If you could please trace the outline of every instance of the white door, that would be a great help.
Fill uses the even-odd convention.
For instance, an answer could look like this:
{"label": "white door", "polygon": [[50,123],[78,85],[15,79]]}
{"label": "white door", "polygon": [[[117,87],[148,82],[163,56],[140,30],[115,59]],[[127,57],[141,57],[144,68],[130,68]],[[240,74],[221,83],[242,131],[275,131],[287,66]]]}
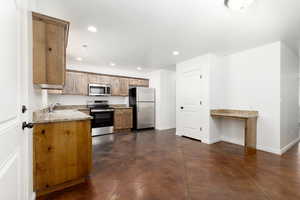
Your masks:
{"label": "white door", "polygon": [[21,77],[21,73],[28,66],[24,63],[22,49],[23,47],[22,42],[24,38],[21,38],[23,29],[24,28],[21,24],[21,13],[24,12],[19,4],[22,1],[12,0],[1,0],[0,13],[0,71],[0,90],[1,94],[0,103],[0,200],[21,200],[26,199],[25,169],[27,168],[25,160],[26,157],[24,153],[25,136],[21,126],[24,116],[21,111],[21,102],[24,102],[26,85],[25,79]]}
{"label": "white door", "polygon": [[179,70],[177,70],[177,127],[178,131],[177,132],[181,135],[192,138],[200,140],[204,139],[205,132],[207,132],[207,123],[208,115],[207,117],[208,87],[208,79],[207,72],[205,67],[194,67],[184,66]]}

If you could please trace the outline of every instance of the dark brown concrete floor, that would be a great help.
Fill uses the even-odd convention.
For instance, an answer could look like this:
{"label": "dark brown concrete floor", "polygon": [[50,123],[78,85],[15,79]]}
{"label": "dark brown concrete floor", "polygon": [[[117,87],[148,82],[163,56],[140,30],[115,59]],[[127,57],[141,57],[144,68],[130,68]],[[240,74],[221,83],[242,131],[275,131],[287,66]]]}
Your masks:
{"label": "dark brown concrete floor", "polygon": [[110,135],[93,138],[94,151],[93,170],[88,182],[39,199],[72,200],[236,200],[300,200],[300,157],[299,152],[300,148],[298,144],[285,154],[280,156],[258,151],[256,155],[245,155],[243,147],[222,142],[212,145],[208,145],[192,140],[176,136],[174,130],[162,131],[154,131],[150,130],[137,133]]}

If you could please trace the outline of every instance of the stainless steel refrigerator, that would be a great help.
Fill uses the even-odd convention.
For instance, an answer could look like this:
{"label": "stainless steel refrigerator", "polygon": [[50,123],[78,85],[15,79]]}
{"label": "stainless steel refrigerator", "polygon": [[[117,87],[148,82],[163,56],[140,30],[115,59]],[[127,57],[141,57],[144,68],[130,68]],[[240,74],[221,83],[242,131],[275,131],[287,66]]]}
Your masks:
{"label": "stainless steel refrigerator", "polygon": [[135,88],[131,88],[129,91],[129,104],[133,109],[133,128],[136,129],[154,128],[155,126],[155,89],[153,88],[137,87]]}

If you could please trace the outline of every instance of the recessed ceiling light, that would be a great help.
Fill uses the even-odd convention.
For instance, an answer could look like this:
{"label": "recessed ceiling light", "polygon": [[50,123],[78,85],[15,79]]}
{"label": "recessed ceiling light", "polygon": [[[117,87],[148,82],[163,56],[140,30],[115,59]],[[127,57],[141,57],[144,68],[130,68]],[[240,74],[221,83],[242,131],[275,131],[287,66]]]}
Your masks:
{"label": "recessed ceiling light", "polygon": [[115,66],[116,64],[112,62],[111,61],[110,66]]}
{"label": "recessed ceiling light", "polygon": [[82,61],[84,59],[81,57],[77,57],[76,60],[78,61]]}
{"label": "recessed ceiling light", "polygon": [[88,32],[89,31],[94,33],[97,32],[97,28],[94,26],[89,26],[88,28]]}
{"label": "recessed ceiling light", "polygon": [[180,54],[179,51],[173,51],[173,55],[175,55],[175,56]]}
{"label": "recessed ceiling light", "polygon": [[141,67],[137,67],[137,71],[138,69],[139,71],[143,69]]}
{"label": "recessed ceiling light", "polygon": [[232,10],[237,11],[242,11],[248,8],[254,1],[255,0],[225,0],[225,5]]}

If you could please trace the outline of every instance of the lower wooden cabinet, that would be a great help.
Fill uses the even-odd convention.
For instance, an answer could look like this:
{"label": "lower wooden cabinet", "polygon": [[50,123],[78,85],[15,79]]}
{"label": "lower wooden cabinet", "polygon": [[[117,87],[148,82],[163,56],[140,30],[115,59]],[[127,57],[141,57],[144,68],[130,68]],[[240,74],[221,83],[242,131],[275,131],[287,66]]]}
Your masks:
{"label": "lower wooden cabinet", "polygon": [[133,117],[132,108],[115,108],[114,115],[114,130],[117,132],[121,130],[130,130],[133,126]]}
{"label": "lower wooden cabinet", "polygon": [[83,182],[90,172],[92,164],[92,149],[90,120],[86,120],[82,121],[63,122],[39,124],[35,125],[33,133],[34,133],[33,144],[33,169],[34,189],[39,196]]}

